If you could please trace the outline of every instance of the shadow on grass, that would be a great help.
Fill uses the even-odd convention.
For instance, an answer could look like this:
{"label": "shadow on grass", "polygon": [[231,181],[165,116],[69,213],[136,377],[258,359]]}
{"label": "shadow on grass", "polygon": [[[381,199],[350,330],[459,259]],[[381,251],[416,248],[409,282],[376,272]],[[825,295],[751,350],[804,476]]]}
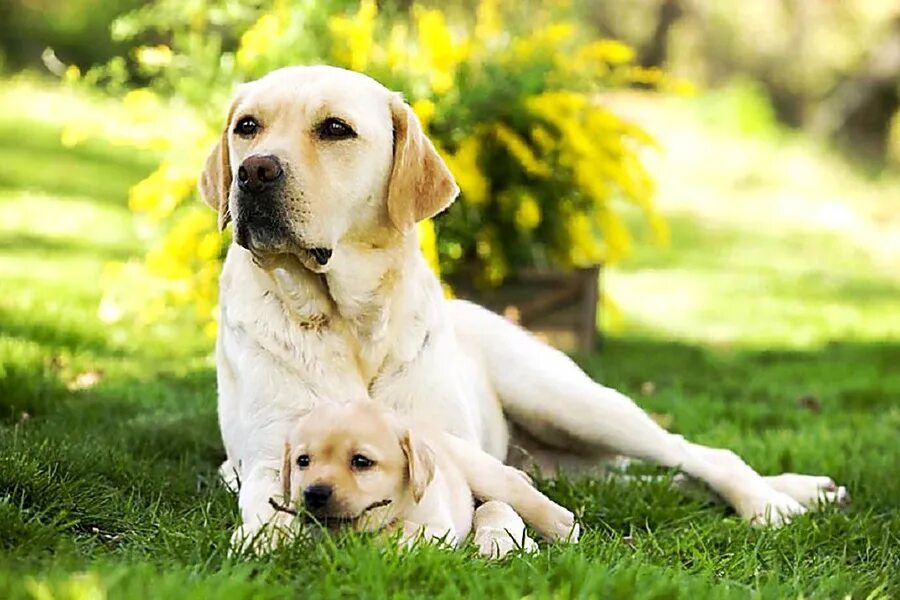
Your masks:
{"label": "shadow on grass", "polygon": [[28,342],[36,343],[50,350],[90,351],[101,357],[114,357],[122,355],[122,350],[111,342],[107,334],[95,323],[73,320],[68,323],[52,322],[39,313],[29,318],[23,318],[21,313],[0,308],[0,336],[15,338]]}
{"label": "shadow on grass", "polygon": [[66,197],[89,197],[98,202],[119,205],[126,205],[127,194],[122,192],[152,169],[152,154],[125,148],[117,148],[91,141],[67,149],[60,142],[61,130],[35,121],[13,122],[0,119],[0,164],[4,164],[0,176],[0,189],[28,191]]}
{"label": "shadow on grass", "polygon": [[[725,345],[719,346],[655,340],[647,337],[608,340],[602,352],[575,357],[596,380],[627,392],[640,403],[652,407],[662,407],[668,402],[707,402],[732,409],[732,416],[740,417],[740,407],[769,406],[783,424],[790,424],[792,416],[831,416],[859,412],[875,415],[880,411],[900,407],[900,342],[834,342],[810,349],[746,349]],[[751,420],[746,425],[762,425]]]}
{"label": "shadow on grass", "polygon": [[[578,358],[595,379],[631,394],[650,411],[671,415],[673,429],[692,438],[736,448],[763,472],[814,466],[852,485],[857,507],[846,513],[829,510],[782,532],[760,533],[730,518],[727,509],[688,498],[661,482],[632,484],[571,477],[539,481],[543,490],[560,503],[578,509],[587,534],[578,554],[614,562],[638,552],[642,561],[710,575],[725,569],[729,578],[752,586],[761,568],[768,573],[789,572],[796,557],[816,553],[823,574],[850,568],[854,576],[876,581],[885,564],[898,557],[890,542],[900,533],[897,502],[900,486],[889,467],[900,460],[895,436],[900,417],[897,408],[900,380],[892,367],[900,357],[900,344],[841,343],[804,351],[762,351],[728,350],[648,339],[612,339],[601,352]],[[216,418],[214,368],[149,362],[138,377],[132,371],[111,372],[94,388],[75,392],[60,387],[42,413],[14,426],[0,426],[0,499],[0,549],[38,565],[51,555],[80,561],[125,555],[163,565],[201,565],[219,569],[228,535],[237,517],[235,501],[216,480],[216,470],[223,456]],[[816,398],[799,403],[799,390]]]}
{"label": "shadow on grass", "polygon": [[[900,376],[894,366],[900,363],[900,344],[876,343],[841,343],[807,351],[736,351],[645,339],[616,339],[609,341],[604,351],[577,358],[595,380],[624,391],[651,412],[671,414],[673,431],[694,436],[720,426],[727,432],[794,431],[800,433],[806,428],[842,428],[859,421],[871,420],[873,424],[888,425],[885,414],[900,407]],[[186,370],[180,365],[147,366],[147,372],[139,378],[110,373],[93,389],[69,392],[45,363],[28,370],[6,370],[0,403],[8,410],[10,399],[26,403],[39,397],[47,399],[21,430],[48,441],[92,440],[94,447],[118,448],[127,456],[140,461],[189,462],[215,468],[222,457],[215,408],[215,372],[211,367]]]}
{"label": "shadow on grass", "polygon": [[92,239],[89,232],[85,232],[86,238],[67,238],[53,237],[23,232],[10,235],[0,234],[0,252],[10,257],[14,257],[18,254],[42,255],[51,260],[58,256],[68,256],[76,254],[82,257],[96,258],[105,261],[122,261],[135,257],[135,252],[130,248],[109,244],[99,244]]}

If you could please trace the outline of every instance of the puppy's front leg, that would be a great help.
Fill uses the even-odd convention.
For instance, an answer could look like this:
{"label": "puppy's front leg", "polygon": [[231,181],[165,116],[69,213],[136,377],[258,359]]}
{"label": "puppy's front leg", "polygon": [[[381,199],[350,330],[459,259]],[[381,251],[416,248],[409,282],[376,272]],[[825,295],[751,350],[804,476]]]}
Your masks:
{"label": "puppy's front leg", "polygon": [[493,500],[484,503],[476,509],[474,514],[473,529],[474,533],[473,540],[482,556],[499,559],[504,557],[510,552],[518,548],[526,552],[533,552],[537,550],[537,546],[533,539],[527,535],[525,523],[512,507],[503,502]]}
{"label": "puppy's front leg", "polygon": [[576,542],[579,536],[579,529],[573,513],[552,501],[534,487],[526,474],[512,467],[507,466],[470,443],[450,434],[441,432],[440,440],[464,474],[475,497],[483,501],[498,500],[508,505],[543,536],[549,540]]}
{"label": "puppy's front leg", "polygon": [[402,547],[410,548],[420,541],[427,543],[438,544],[446,544],[451,547],[455,547],[459,544],[460,538],[459,534],[455,531],[451,522],[441,522],[421,523],[408,520],[404,520],[402,524],[402,533],[400,539],[400,543]]}
{"label": "puppy's front leg", "polygon": [[233,550],[250,549],[259,553],[269,552],[289,536],[294,516],[287,513],[276,511],[270,502],[271,498],[283,503],[282,494],[281,464],[277,463],[259,462],[247,469],[245,478],[241,483],[238,502],[241,513],[242,523],[232,535],[231,545]]}
{"label": "puppy's front leg", "polygon": [[440,472],[437,476],[439,481],[433,483],[428,489],[420,502],[405,513],[402,528],[401,544],[409,548],[420,540],[430,543],[444,543],[452,547],[457,546],[466,532],[459,532],[454,522],[453,513],[447,500],[446,490],[441,484]]}

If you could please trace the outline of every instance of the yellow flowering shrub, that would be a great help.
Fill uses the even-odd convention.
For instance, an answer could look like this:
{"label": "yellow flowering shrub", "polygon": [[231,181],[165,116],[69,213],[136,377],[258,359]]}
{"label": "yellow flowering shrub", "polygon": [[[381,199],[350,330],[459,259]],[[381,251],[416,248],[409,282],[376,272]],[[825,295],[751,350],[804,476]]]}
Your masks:
{"label": "yellow flowering shrub", "polygon": [[136,45],[129,62],[119,58],[102,67],[68,77],[121,94],[135,114],[134,131],[95,131],[76,123],[64,134],[72,144],[93,132],[164,152],[159,168],[131,190],[129,203],[156,242],[142,264],[112,267],[106,279],[110,291],[100,311],[113,317],[123,313],[125,286],[115,284],[144,273],[139,307],[151,321],[171,306],[192,304],[203,321],[215,313],[215,279],[226,241],[216,232],[214,215],[191,201],[204,156],[218,132],[227,98],[237,83],[257,77],[274,68],[292,64],[328,63],[359,70],[404,93],[459,183],[462,197],[443,215],[419,226],[420,241],[430,265],[447,275],[462,265],[475,266],[482,283],[496,285],[518,269],[535,266],[566,268],[619,260],[628,254],[634,242],[620,211],[624,202],[641,208],[659,241],[667,238],[665,224],[653,207],[653,184],[642,163],[641,152],[654,144],[649,135],[604,107],[602,91],[637,84],[659,88],[674,85],[662,71],[637,67],[631,47],[614,40],[598,39],[584,27],[567,2],[526,4],[512,0],[479,0],[473,17],[453,16],[436,7],[414,4],[406,11],[374,2],[279,0],[266,9],[249,0],[173,2],[159,0],[117,22],[113,30],[119,39],[136,39],[145,31],[165,32],[168,44]]}

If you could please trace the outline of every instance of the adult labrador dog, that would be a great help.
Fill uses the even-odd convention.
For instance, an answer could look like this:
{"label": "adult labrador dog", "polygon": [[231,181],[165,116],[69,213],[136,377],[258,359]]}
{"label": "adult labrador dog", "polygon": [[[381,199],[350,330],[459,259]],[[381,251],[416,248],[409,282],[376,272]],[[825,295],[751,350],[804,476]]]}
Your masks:
{"label": "adult labrador dog", "polygon": [[318,403],[370,398],[391,408],[478,443],[486,452],[504,461],[513,444],[545,471],[560,467],[589,468],[620,454],[675,468],[704,483],[751,522],[779,525],[821,501],[841,501],[847,492],[828,478],[793,474],[762,477],[731,451],[700,446],[662,429],[627,397],[590,379],[573,361],[503,318],[467,301],[447,300],[419,250],[415,224],[444,210],[459,193],[453,177],[401,97],[362,74],[325,66],[283,68],[237,89],[220,141],[209,157],[199,186],[205,201],[218,211],[220,229],[234,221],[234,234],[220,280],[221,319],[217,342],[218,412],[227,458],[221,473],[238,488],[242,525],[236,536],[249,536],[286,517],[273,509],[269,498],[279,497],[282,451],[291,425]]}

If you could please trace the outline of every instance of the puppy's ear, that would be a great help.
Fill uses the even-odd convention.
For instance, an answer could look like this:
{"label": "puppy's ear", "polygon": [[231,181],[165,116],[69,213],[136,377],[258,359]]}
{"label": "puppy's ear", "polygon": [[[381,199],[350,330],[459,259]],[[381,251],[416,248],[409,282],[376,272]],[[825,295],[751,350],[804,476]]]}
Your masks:
{"label": "puppy's ear", "polygon": [[230,123],[239,99],[235,98],[232,102],[220,139],[207,158],[199,183],[199,188],[202,199],[211,207],[218,212],[218,226],[220,231],[224,230],[232,218],[229,211],[229,195],[232,182],[232,175],[230,163],[228,136]]}
{"label": "puppy's ear", "polygon": [[417,222],[435,215],[449,206],[459,193],[459,189],[451,173],[423,131],[416,115],[399,95],[392,95],[390,107],[392,115],[394,138],[393,164],[388,189],[387,209],[392,223],[400,231],[407,231]]}
{"label": "puppy's ear", "polygon": [[410,430],[405,430],[400,437],[400,444],[407,461],[409,484],[414,500],[418,503],[422,498],[428,486],[433,479],[435,468],[434,456],[431,448],[421,441],[414,438]]}
{"label": "puppy's ear", "polygon": [[284,442],[283,459],[281,475],[282,491],[282,502],[285,507],[289,507],[292,499],[291,496],[292,485],[291,476],[292,469],[291,450],[292,450],[289,442]]}

